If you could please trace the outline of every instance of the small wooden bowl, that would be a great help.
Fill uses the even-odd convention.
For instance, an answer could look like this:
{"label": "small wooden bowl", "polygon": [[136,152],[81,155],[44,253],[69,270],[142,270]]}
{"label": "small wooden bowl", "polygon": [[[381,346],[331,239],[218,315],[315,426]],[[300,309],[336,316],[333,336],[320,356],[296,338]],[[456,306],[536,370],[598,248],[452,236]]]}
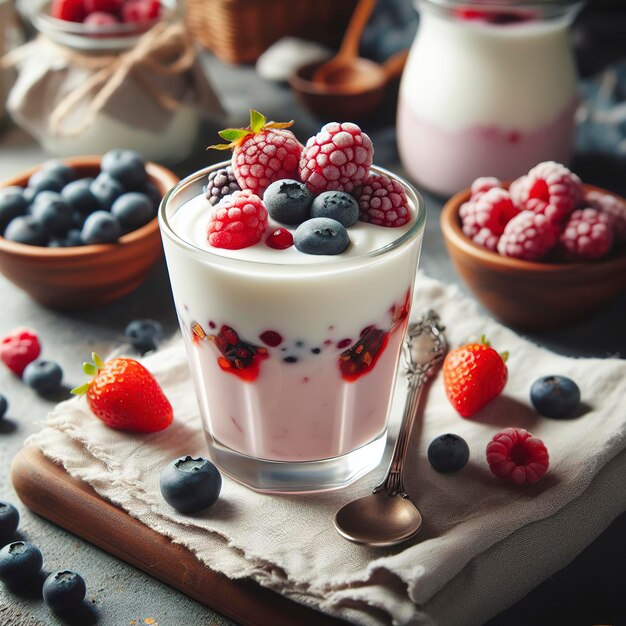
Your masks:
{"label": "small wooden bowl", "polygon": [[323,62],[318,61],[299,68],[290,79],[290,85],[301,104],[318,116],[323,121],[344,120],[352,120],[361,121],[380,107],[385,95],[386,84],[384,80],[380,83],[356,92],[345,92],[338,86],[313,83],[312,79],[314,72]]}
{"label": "small wooden bowl", "polygon": [[[441,227],[448,252],[457,271],[478,300],[497,318],[506,324],[520,329],[538,331],[558,328],[581,320],[609,305],[615,298],[626,290],[626,247],[622,245],[605,260],[582,263],[555,263],[533,262],[506,257],[490,251],[474,243],[462,232],[459,208],[471,195],[469,189],[456,194],[444,206],[440,220]],[[605,193],[611,193],[585,184],[586,190],[597,189]]]}
{"label": "small wooden bowl", "polygon": [[[162,257],[162,247],[157,217],[146,225],[121,237],[117,243],[63,248],[51,248],[27,245],[9,241],[0,236],[0,272],[44,306],[58,310],[79,310],[99,307],[118,299],[136,289],[143,282],[151,267]],[[150,179],[162,196],[180,180],[173,172],[153,163],[148,163],[146,167]],[[97,175],[100,170],[100,156],[87,156],[63,160],[74,169],[79,177],[89,177]],[[40,167],[34,167],[0,184],[0,187],[11,186],[26,186],[28,179]]]}

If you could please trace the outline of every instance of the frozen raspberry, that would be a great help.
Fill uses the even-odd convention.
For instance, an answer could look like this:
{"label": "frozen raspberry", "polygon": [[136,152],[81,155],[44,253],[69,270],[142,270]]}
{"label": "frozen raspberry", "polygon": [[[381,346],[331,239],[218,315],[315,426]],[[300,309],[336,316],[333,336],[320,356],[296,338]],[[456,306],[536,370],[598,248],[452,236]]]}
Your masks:
{"label": "frozen raspberry", "polygon": [[366,178],[362,185],[355,190],[355,196],[359,204],[359,220],[377,225],[389,227],[398,227],[407,223],[410,219],[410,210],[405,192],[401,184],[396,180],[384,175],[372,174]]}
{"label": "frozen raspberry", "polygon": [[547,219],[545,215],[526,210],[516,215],[505,227],[497,246],[497,250],[501,255],[528,260],[537,260],[544,256],[556,243],[559,232],[557,227]]}
{"label": "frozen raspberry", "polygon": [[502,479],[510,481],[517,485],[532,484],[538,481],[546,472],[549,466],[549,458],[548,451],[542,440],[534,436],[526,430],[517,428],[506,428],[495,435],[487,446],[486,451],[487,462],[493,474]]}
{"label": "frozen raspberry", "polygon": [[230,249],[239,249],[254,245],[261,240],[266,229],[268,221],[268,213],[261,199],[249,190],[235,192],[221,201],[214,209],[209,220],[207,238],[210,245],[214,247]]}
{"label": "frozen raspberry", "polygon": [[509,193],[514,204],[520,211],[525,210],[528,198],[528,194],[530,183],[528,176],[524,175],[512,182],[509,187]]}
{"label": "frozen raspberry", "polygon": [[213,207],[223,198],[240,189],[231,167],[226,167],[214,171],[209,174],[205,195]]}
{"label": "frozen raspberry", "polygon": [[626,241],[626,202],[619,198],[610,194],[600,192],[600,191],[591,190],[584,194],[583,202],[585,206],[595,209],[603,214],[607,215],[610,219],[615,242],[622,242]]}
{"label": "frozen raspberry", "polygon": [[471,188],[471,199],[473,200],[477,199],[477,197],[493,188],[499,188],[503,185],[500,180],[494,177],[479,177],[472,183]]}
{"label": "frozen raspberry", "polygon": [[29,329],[22,328],[14,331],[0,340],[0,358],[10,370],[11,369],[16,375],[21,376],[26,366],[35,360],[39,355],[41,351],[39,340],[35,332]]}
{"label": "frozen raspberry", "polygon": [[477,243],[492,250],[496,249],[497,242],[506,225],[518,212],[511,199],[508,191],[495,187],[485,192],[479,193],[478,197],[463,204],[459,211],[462,222],[463,233]]}
{"label": "frozen raspberry", "polygon": [[573,260],[588,260],[600,258],[608,253],[611,248],[613,241],[610,218],[606,215],[590,208],[576,210],[571,214],[559,239],[559,244],[566,257]]}
{"label": "frozen raspberry", "polygon": [[527,201],[526,208],[544,214],[553,222],[562,222],[576,208],[582,197],[582,184],[579,178],[566,167],[555,162],[550,161],[537,164],[528,174],[528,201],[537,200],[531,207]]}
{"label": "frozen raspberry", "polygon": [[287,130],[294,122],[281,123],[267,122],[265,116],[254,110],[250,110],[250,127],[241,129],[225,129],[219,133],[221,137],[231,143],[210,146],[211,148],[223,150],[232,148],[233,152],[231,163],[233,172],[237,182],[242,189],[251,191],[261,197],[271,183],[281,179],[298,179],[299,160],[302,153],[302,146],[291,131]]}
{"label": "frozen raspberry", "polygon": [[322,127],[318,134],[308,140],[300,160],[300,176],[312,193],[317,194],[327,191],[341,191],[350,192],[356,187],[364,183],[373,160],[373,145],[368,135],[362,132],[358,126],[350,122],[342,123],[333,122]]}

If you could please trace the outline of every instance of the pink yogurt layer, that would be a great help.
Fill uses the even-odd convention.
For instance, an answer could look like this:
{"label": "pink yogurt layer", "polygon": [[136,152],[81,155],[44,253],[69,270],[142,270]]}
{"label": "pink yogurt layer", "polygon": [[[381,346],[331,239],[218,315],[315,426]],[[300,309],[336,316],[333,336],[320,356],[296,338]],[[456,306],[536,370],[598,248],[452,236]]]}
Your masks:
{"label": "pink yogurt layer", "polygon": [[408,102],[401,95],[398,112],[398,140],[400,155],[404,166],[411,178],[428,190],[447,196],[469,187],[473,180],[481,176],[494,176],[503,180],[512,180],[526,173],[539,162],[551,160],[561,163],[568,163],[571,157],[574,129],[574,115],[578,102],[572,103],[548,124],[530,132],[526,131],[504,130],[495,125],[470,127],[459,131],[450,131],[436,126],[416,116]]}

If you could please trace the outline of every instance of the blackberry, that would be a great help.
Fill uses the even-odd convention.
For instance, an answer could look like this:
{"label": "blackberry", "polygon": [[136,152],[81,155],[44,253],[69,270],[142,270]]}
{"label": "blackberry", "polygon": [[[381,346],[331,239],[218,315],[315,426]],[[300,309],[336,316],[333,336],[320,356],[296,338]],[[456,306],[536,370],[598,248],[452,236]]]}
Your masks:
{"label": "blackberry", "polygon": [[230,194],[241,189],[237,182],[231,167],[218,169],[210,173],[208,177],[208,182],[205,194],[211,205],[215,206],[221,199]]}

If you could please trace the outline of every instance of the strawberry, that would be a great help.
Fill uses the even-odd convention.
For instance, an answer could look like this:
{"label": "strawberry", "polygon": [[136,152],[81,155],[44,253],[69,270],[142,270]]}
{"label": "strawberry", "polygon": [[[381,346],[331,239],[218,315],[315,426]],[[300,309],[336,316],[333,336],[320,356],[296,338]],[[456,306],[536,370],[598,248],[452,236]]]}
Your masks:
{"label": "strawberry", "polygon": [[508,374],[505,362],[508,356],[507,352],[501,356],[492,348],[483,336],[480,343],[471,343],[452,350],[445,358],[443,368],[444,384],[447,396],[453,406],[462,417],[469,417],[473,415],[501,393],[506,383]]}
{"label": "strawberry", "polygon": [[165,429],[173,421],[173,413],[171,405],[161,388],[150,372],[135,359],[121,358],[112,359],[103,363],[96,353],[92,354],[93,363],[83,363],[83,372],[94,377],[91,381],[73,390],[76,395],[87,394],[87,401],[92,412],[108,426],[114,429],[141,432],[155,432]]}
{"label": "strawberry", "polygon": [[229,143],[209,146],[209,148],[221,150],[233,149],[231,165],[234,176],[241,190],[249,190],[261,197],[272,182],[283,179],[299,179],[299,163],[303,147],[292,132],[286,129],[292,125],[293,121],[284,123],[268,122],[263,114],[251,109],[250,114],[250,125],[246,128],[221,130],[219,135]]}

